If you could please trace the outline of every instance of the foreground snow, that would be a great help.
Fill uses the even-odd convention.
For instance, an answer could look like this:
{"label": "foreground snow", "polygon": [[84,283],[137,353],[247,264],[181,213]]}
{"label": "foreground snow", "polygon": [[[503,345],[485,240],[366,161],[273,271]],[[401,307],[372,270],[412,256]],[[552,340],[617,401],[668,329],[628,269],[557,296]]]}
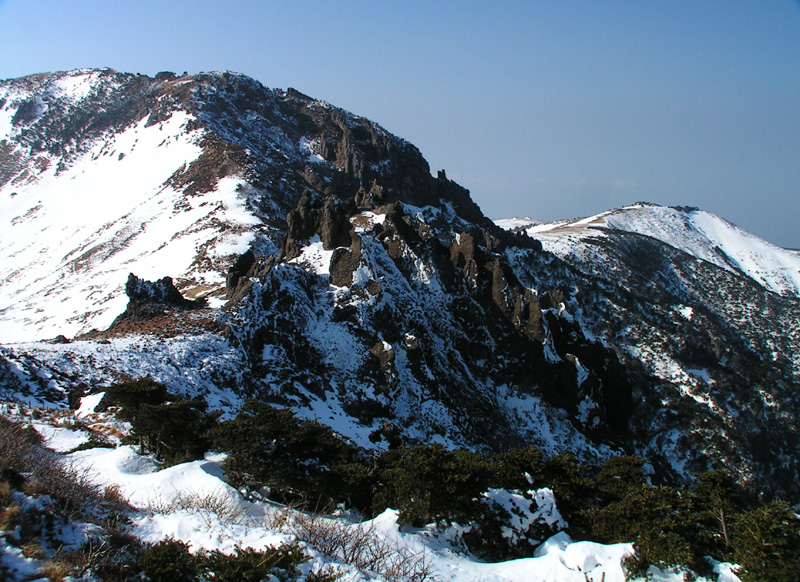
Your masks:
{"label": "foreground snow", "polygon": [[[204,549],[231,552],[238,546],[258,549],[291,541],[292,536],[279,530],[279,516],[286,508],[269,504],[244,501],[238,492],[223,481],[218,456],[183,464],[158,471],[151,460],[141,457],[129,446],[113,449],[94,449],[73,454],[73,458],[89,470],[99,483],[107,486],[118,485],[122,495],[144,513],[134,523],[134,534],[152,544],[170,537],[184,541],[194,550]],[[429,529],[416,530],[398,527],[398,512],[390,509],[362,525],[390,544],[426,555],[435,577],[440,580],[541,582],[553,580],[583,582],[587,581],[623,582],[625,578],[622,563],[634,551],[631,544],[604,545],[590,542],[575,542],[562,532],[551,538],[540,547],[534,557],[493,564],[483,563],[470,556],[458,552],[446,539],[436,535]],[[222,516],[215,514],[211,507],[226,507]],[[327,557],[317,554],[316,559],[325,561]],[[348,527],[359,527],[347,522]]]}
{"label": "foreground snow", "polygon": [[[118,487],[121,494],[143,514],[134,522],[134,533],[146,542],[155,543],[167,538],[179,539],[189,544],[193,550],[217,550],[230,553],[237,547],[263,548],[291,541],[291,535],[281,531],[281,515],[287,509],[270,503],[249,502],[223,480],[219,456],[208,456],[205,460],[186,463],[158,471],[153,461],[136,453],[133,447],[122,446],[115,449],[93,449],[72,454],[73,461],[89,470],[98,484]],[[482,563],[471,557],[457,552],[445,537],[434,535],[431,529],[416,530],[398,527],[398,512],[390,509],[362,525],[390,544],[427,555],[435,577],[440,580],[531,581],[560,580],[582,582],[587,580],[624,581],[623,560],[634,553],[631,544],[602,545],[590,542],[574,542],[562,531],[540,547],[535,557],[494,564]],[[66,437],[61,433],[51,432],[51,445],[64,448],[58,441]],[[316,559],[325,560],[325,556],[317,555]],[[345,522],[350,528],[358,526]]]}
{"label": "foreground snow", "polygon": [[[140,456],[132,446],[97,448],[69,454],[75,465],[85,469],[98,485],[113,489],[137,510],[132,525],[132,533],[147,543],[156,543],[169,537],[190,544],[192,551],[209,550],[232,552],[238,547],[260,549],[279,546],[295,539],[298,530],[291,525],[309,519],[298,512],[270,502],[249,502],[225,482],[219,465],[225,456],[209,455],[203,460],[186,463],[161,470],[151,458]],[[544,542],[532,557],[497,563],[485,563],[459,550],[453,536],[432,527],[417,529],[398,526],[398,512],[390,508],[370,521],[358,523],[345,517],[314,518],[328,524],[357,531],[366,531],[380,543],[400,553],[422,560],[431,573],[429,578],[441,581],[530,582],[560,581],[569,582],[621,582],[625,581],[624,560],[635,553],[632,544],[605,545],[586,541],[574,541],[562,531]],[[381,580],[370,574],[307,546],[311,558],[308,568],[332,568],[347,580]],[[83,440],[80,429],[49,428],[37,426],[53,450],[66,450]],[[24,573],[34,571],[16,549],[0,540],[0,560]],[[652,579],[661,582],[676,582],[684,579],[681,571],[663,572],[651,568]],[[718,582],[734,582],[738,580],[728,564],[717,564]],[[561,520],[556,508],[547,506],[548,490],[542,490],[540,509],[546,508],[554,520]]]}

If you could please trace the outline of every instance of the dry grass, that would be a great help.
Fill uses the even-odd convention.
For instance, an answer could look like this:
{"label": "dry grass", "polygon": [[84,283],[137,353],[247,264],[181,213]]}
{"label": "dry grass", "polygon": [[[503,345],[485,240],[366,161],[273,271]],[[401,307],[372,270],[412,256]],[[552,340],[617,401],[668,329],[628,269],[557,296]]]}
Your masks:
{"label": "dry grass", "polygon": [[56,569],[56,574],[60,573],[61,578],[50,578],[54,579],[61,579],[69,573],[76,578],[83,579],[84,575],[91,572],[90,580],[119,581],[139,578],[132,578],[133,571],[129,565],[132,553],[136,555],[140,550],[140,546],[137,541],[131,540],[130,546],[115,546],[104,540],[99,541],[91,541],[76,551],[57,551],[49,563]]}
{"label": "dry grass", "polygon": [[70,413],[69,416],[63,415],[53,415],[53,426],[70,430],[77,430],[82,428],[82,423],[75,416]]}
{"label": "dry grass", "polygon": [[38,480],[29,479],[23,484],[21,489],[24,494],[29,496],[35,498],[48,493],[46,486]]}
{"label": "dry grass", "polygon": [[122,494],[121,487],[117,484],[114,484],[107,486],[103,489],[102,498],[104,501],[111,504],[117,508],[132,509],[126,497]]}
{"label": "dry grass", "polygon": [[190,491],[186,492],[180,491],[175,497],[167,501],[159,498],[149,501],[146,508],[153,513],[166,514],[184,511],[198,515],[208,527],[217,521],[225,523],[242,524],[249,521],[246,510],[239,502],[238,498],[221,491],[205,494]]}
{"label": "dry grass", "polygon": [[12,530],[21,524],[23,511],[21,506],[17,505],[12,505],[4,509],[0,515],[0,531],[7,531]]}
{"label": "dry grass", "polygon": [[[352,566],[367,575],[378,575],[390,582],[434,582],[434,578],[429,556],[425,553],[417,553],[379,535],[372,524],[352,524],[326,517],[321,514],[306,514],[287,506],[278,511],[266,513],[257,524],[266,529],[290,533],[316,550],[345,564]],[[256,518],[250,517],[235,497],[220,492],[204,495],[193,492],[182,492],[170,500],[155,499],[146,506],[151,512],[163,514],[185,511],[199,515],[209,528],[217,521],[237,524],[246,523],[253,526]]]}
{"label": "dry grass", "polygon": [[27,473],[32,475],[23,486],[23,490],[30,495],[48,494],[58,501],[68,516],[78,515],[88,505],[96,504],[100,499],[100,488],[89,479],[87,471],[64,462],[62,457],[42,446],[40,436],[30,427],[25,427],[0,415],[0,466],[9,468],[21,473]]}
{"label": "dry grass", "polygon": [[[166,514],[185,511],[199,516],[209,528],[218,522],[255,525],[289,533],[318,551],[344,564],[354,567],[369,577],[379,576],[390,582],[431,582],[435,580],[429,557],[425,552],[419,553],[379,535],[371,524],[353,524],[315,514],[305,514],[289,507],[266,513],[260,518],[250,516],[238,497],[223,491],[205,494],[189,491],[179,493],[168,501],[155,498],[146,508],[155,513]],[[90,506],[109,504],[123,510],[131,508],[118,486],[110,486],[103,489],[91,482],[86,471],[65,463],[61,456],[45,448],[36,432],[0,415],[0,466],[30,475],[21,488],[28,495],[35,496],[48,493],[68,517],[80,516]],[[59,552],[48,560],[38,543],[32,542],[25,546],[24,555],[43,561],[41,575],[53,581],[61,581],[70,574],[79,576],[88,571],[122,571],[127,563],[123,545],[113,547],[106,541],[90,544],[75,552]],[[0,511],[0,530],[11,530],[24,522],[22,508],[18,505],[11,505]],[[0,502],[8,506],[13,500],[10,484],[2,482],[0,486]],[[122,535],[125,516],[121,513],[117,515],[118,523],[106,524],[109,529]]]}
{"label": "dry grass", "polygon": [[70,573],[71,569],[70,565],[63,562],[53,560],[47,562],[41,569],[39,573],[42,577],[54,582],[62,582]]}
{"label": "dry grass", "polygon": [[290,532],[316,550],[345,564],[353,566],[366,575],[378,574],[389,582],[433,582],[435,578],[429,556],[425,552],[417,553],[406,547],[378,535],[373,524],[352,524],[325,517],[319,514],[304,514],[295,512],[288,525]]}
{"label": "dry grass", "polygon": [[11,488],[9,482],[0,482],[0,508],[4,508],[8,506],[12,502]]}
{"label": "dry grass", "polygon": [[46,556],[45,552],[39,544],[34,541],[32,541],[25,544],[21,547],[21,552],[25,558],[40,560],[44,559]]}
{"label": "dry grass", "polygon": [[[132,573],[128,564],[132,555],[139,551],[138,541],[125,535],[124,528],[128,518],[124,513],[131,508],[117,487],[109,487],[103,490],[89,479],[88,471],[64,462],[64,457],[45,448],[37,434],[31,429],[0,415],[0,467],[9,469],[10,473],[20,478],[19,485],[0,481],[0,501],[10,504],[13,500],[13,488],[31,497],[50,495],[54,502],[50,515],[44,515],[45,522],[50,518],[75,518],[96,523],[100,520],[107,535],[103,540],[90,542],[78,550],[66,552],[60,549],[49,559],[40,542],[43,533],[35,529],[39,519],[26,519],[22,507],[15,504],[0,510],[0,530],[7,531],[20,526],[21,551],[25,557],[37,560],[41,565],[37,577],[59,582],[71,575],[80,577],[91,570],[96,580],[128,580]],[[101,506],[108,514],[102,519],[95,510]],[[0,580],[4,579],[0,568]]]}

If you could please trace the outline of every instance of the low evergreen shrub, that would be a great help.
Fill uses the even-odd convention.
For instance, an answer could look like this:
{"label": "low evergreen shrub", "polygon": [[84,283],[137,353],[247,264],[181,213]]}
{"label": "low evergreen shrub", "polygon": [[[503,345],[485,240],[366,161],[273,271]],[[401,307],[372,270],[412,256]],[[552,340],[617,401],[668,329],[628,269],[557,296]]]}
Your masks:
{"label": "low evergreen shrub", "polygon": [[369,496],[359,479],[368,478],[370,472],[351,467],[358,458],[358,450],[336,434],[328,427],[316,422],[299,419],[289,410],[276,408],[254,400],[248,400],[236,418],[222,423],[213,432],[215,447],[228,453],[224,466],[230,481],[237,486],[247,485],[249,481],[271,488],[273,498],[317,506],[324,506],[334,501],[346,501],[353,487],[356,497]]}
{"label": "low evergreen shrub", "polygon": [[109,403],[121,407],[116,416],[131,423],[133,436],[138,443],[142,454],[151,453],[158,459],[170,465],[202,458],[205,452],[211,448],[210,432],[216,427],[220,413],[208,413],[207,403],[201,398],[185,400],[168,392],[166,387],[148,378],[143,378],[117,384],[108,388],[105,397]]}
{"label": "low evergreen shrub", "polygon": [[215,582],[259,582],[276,578],[282,582],[296,578],[298,574],[298,566],[309,559],[297,544],[292,544],[275,549],[270,548],[260,551],[249,548],[238,548],[235,554],[227,555],[216,551],[205,554],[200,557],[202,568],[207,577]]}
{"label": "low evergreen shrub", "polygon": [[261,551],[248,548],[237,548],[234,554],[225,554],[218,551],[191,553],[185,543],[172,539],[167,539],[144,550],[139,557],[137,566],[149,582],[196,582],[208,580],[215,582],[258,582],[276,579],[282,581],[292,580],[298,577],[298,566],[308,559],[297,543],[276,548],[267,548]]}
{"label": "low evergreen shrub", "polygon": [[739,516],[734,532],[733,540],[735,561],[743,567],[744,571],[739,575],[743,582],[789,582],[797,580],[800,561],[800,519],[785,501],[773,501],[763,506],[744,513]]}
{"label": "low evergreen shrub", "polygon": [[138,561],[138,566],[150,582],[197,582],[200,578],[200,571],[197,558],[190,553],[187,545],[182,542],[172,539],[168,539],[149,547],[143,552]]}
{"label": "low evergreen shrub", "polygon": [[400,510],[400,523],[419,526],[441,520],[465,524],[475,516],[480,495],[487,489],[492,474],[490,462],[478,454],[465,450],[450,451],[439,443],[395,451],[383,458],[384,466],[378,477],[379,483],[374,502],[376,512],[388,507]]}

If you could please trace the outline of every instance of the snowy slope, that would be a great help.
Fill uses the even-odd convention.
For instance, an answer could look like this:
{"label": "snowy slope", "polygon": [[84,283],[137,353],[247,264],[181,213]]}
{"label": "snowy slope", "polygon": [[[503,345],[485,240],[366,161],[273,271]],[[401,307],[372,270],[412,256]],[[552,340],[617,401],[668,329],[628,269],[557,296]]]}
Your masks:
{"label": "snowy slope", "polygon": [[[614,350],[629,370],[639,368],[645,372],[635,383],[637,405],[631,423],[638,435],[640,454],[660,461],[677,475],[703,470],[708,458],[718,458],[739,475],[769,473],[763,482],[773,486],[783,479],[785,465],[793,463],[797,454],[785,452],[793,446],[799,413],[790,410],[800,372],[800,264],[797,253],[774,246],[743,231],[719,217],[691,208],[670,208],[647,204],[638,204],[585,218],[536,225],[517,220],[499,225],[519,232],[520,228],[551,252],[541,258],[512,249],[505,252],[510,262],[529,277],[521,277],[528,285],[574,286],[567,307],[588,333]],[[758,450],[765,450],[770,461],[736,461]],[[759,449],[759,436],[767,430],[773,439],[769,448]],[[561,273],[545,274],[559,259],[570,266]],[[788,433],[779,446],[773,437],[785,429]],[[789,491],[796,481],[793,477],[781,485]]]}
{"label": "snowy slope", "polygon": [[514,217],[507,219],[500,219],[493,221],[499,226],[504,229],[514,231],[526,230],[543,223],[529,217]]}
{"label": "snowy slope", "polygon": [[[226,71],[182,77],[162,72],[154,78],[102,69],[48,73],[0,82],[0,287],[0,343],[39,340],[105,329],[126,305],[123,285],[130,272],[149,281],[171,276],[180,290],[190,298],[222,294],[226,272],[237,255],[249,249],[266,254],[277,254],[286,217],[304,191],[351,200],[364,186],[385,202],[401,200],[423,205],[437,201],[437,182],[417,149],[372,122],[296,92],[267,89],[251,78]],[[449,186],[452,203],[465,214],[481,216],[465,191]]]}
{"label": "snowy slope", "polygon": [[[11,399],[62,406],[83,384],[104,387],[123,377],[150,376],[186,396],[204,395],[213,406],[233,413],[245,397],[254,395],[292,408],[302,417],[320,419],[364,447],[387,448],[395,437],[487,450],[534,442],[549,454],[568,452],[596,461],[627,447],[653,459],[665,475],[679,481],[708,468],[708,458],[718,458],[765,490],[797,491],[798,450],[794,389],[800,376],[799,255],[770,245],[703,211],[640,204],[580,220],[541,225],[527,218],[497,222],[515,235],[488,223],[463,189],[441,173],[435,179],[417,149],[371,122],[293,91],[269,90],[248,77],[223,72],[184,77],[160,73],[155,79],[106,71],[73,71],[0,82],[0,343],[16,342],[0,348],[0,393]],[[111,330],[75,337],[94,328],[105,330],[127,306],[124,285],[130,272],[150,281],[170,276],[187,297],[212,297],[205,309],[174,311],[160,319],[125,320]],[[767,426],[777,446],[764,453],[760,436]],[[61,334],[71,343],[41,342]]]}
{"label": "snowy slope", "polygon": [[499,226],[510,229],[524,227],[529,235],[542,241],[546,249],[562,257],[568,257],[580,252],[575,244],[592,237],[602,237],[607,230],[619,230],[649,236],[700,259],[707,261],[732,272],[737,272],[752,279],[767,289],[783,295],[800,295],[800,258],[796,253],[773,245],[741,229],[720,217],[695,208],[667,207],[642,203],[580,219],[528,225],[516,219],[509,221],[496,221]]}
{"label": "snowy slope", "polygon": [[[245,251],[253,237],[251,227],[261,221],[245,210],[236,189],[242,180],[232,177],[221,180],[212,191],[189,196],[166,183],[173,174],[191,164],[202,152],[203,129],[194,129],[196,119],[184,111],[175,111],[167,120],[152,124],[149,117],[85,146],[86,151],[65,164],[63,159],[42,152],[35,163],[39,173],[24,172],[0,187],[0,307],[0,342],[12,342],[66,336],[107,328],[128,302],[123,287],[130,272],[154,280],[169,274],[190,294],[204,295],[224,285],[224,276],[214,264],[218,259]],[[77,71],[65,75],[49,89],[59,98],[74,106],[91,91],[96,74]],[[19,95],[0,87],[0,103],[10,103],[0,110],[0,143],[25,129],[11,123],[18,110]]]}

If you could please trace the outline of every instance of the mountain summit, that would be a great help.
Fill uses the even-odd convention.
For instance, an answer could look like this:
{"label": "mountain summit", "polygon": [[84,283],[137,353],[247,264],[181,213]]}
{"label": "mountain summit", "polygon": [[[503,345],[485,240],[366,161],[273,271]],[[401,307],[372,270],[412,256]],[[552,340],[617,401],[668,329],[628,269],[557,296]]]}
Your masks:
{"label": "mountain summit", "polygon": [[639,204],[581,220],[551,224],[494,224],[483,215],[464,188],[431,170],[416,148],[372,122],[292,90],[272,90],[245,76],[224,72],[179,77],[167,72],[152,78],[106,70],[81,70],[32,76],[0,83],[0,269],[0,388],[6,398],[61,406],[125,377],[151,376],[182,396],[203,396],[212,407],[234,413],[248,396],[284,406],[329,425],[361,446],[382,449],[431,440],[486,452],[535,443],[549,454],[568,452],[590,461],[630,452],[648,457],[655,480],[688,482],[697,471],[727,466],[753,491],[797,495],[800,476],[796,388],[800,379],[800,297],[797,258],[701,210]]}
{"label": "mountain summit", "polygon": [[81,70],[28,77],[0,83],[0,186],[3,192],[0,212],[10,221],[0,244],[3,317],[1,341],[19,341],[64,334],[69,336],[107,327],[125,306],[124,284],[130,269],[145,277],[159,278],[168,270],[182,291],[193,298],[224,294],[225,272],[233,257],[252,247],[266,253],[277,252],[285,217],[305,190],[345,200],[358,195],[425,206],[446,197],[455,211],[473,222],[483,218],[464,190],[443,179],[436,180],[416,148],[368,121],[294,91],[271,91],[248,77],[227,72],[178,77],[167,72],[151,78],[114,72]]}

